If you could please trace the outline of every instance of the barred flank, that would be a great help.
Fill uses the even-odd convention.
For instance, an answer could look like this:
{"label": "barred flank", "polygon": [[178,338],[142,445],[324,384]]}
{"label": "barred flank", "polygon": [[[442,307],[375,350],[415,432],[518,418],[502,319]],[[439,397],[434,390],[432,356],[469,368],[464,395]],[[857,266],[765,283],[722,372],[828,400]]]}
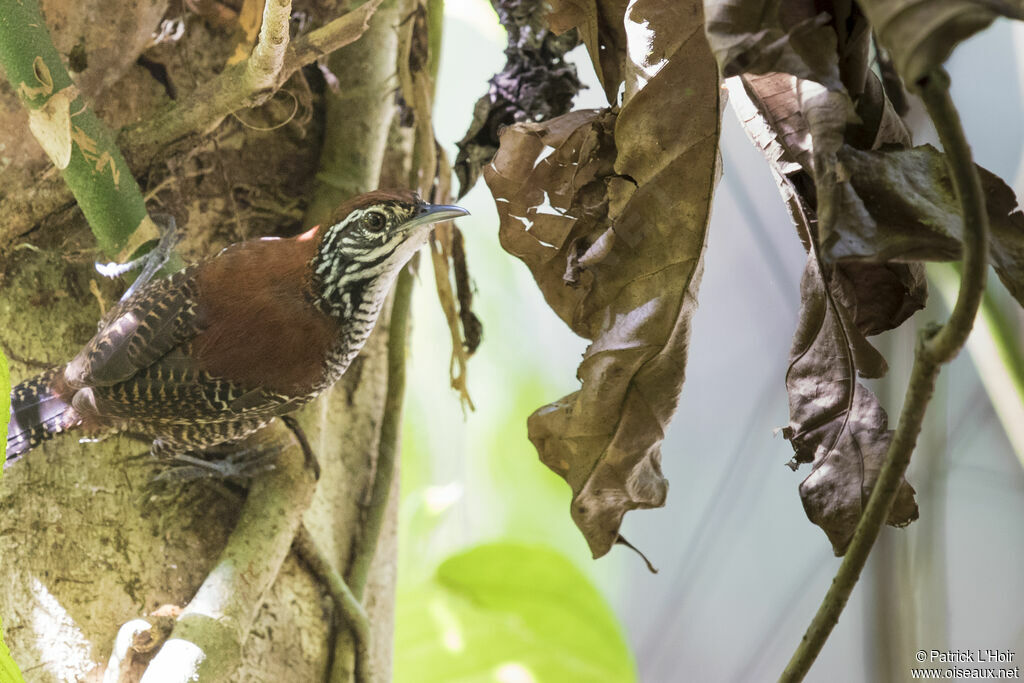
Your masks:
{"label": "barred flank", "polygon": [[78,418],[67,402],[53,392],[54,381],[63,373],[63,365],[18,384],[11,390],[11,413],[7,436],[5,468],[18,458],[58,433],[62,432],[78,424]]}

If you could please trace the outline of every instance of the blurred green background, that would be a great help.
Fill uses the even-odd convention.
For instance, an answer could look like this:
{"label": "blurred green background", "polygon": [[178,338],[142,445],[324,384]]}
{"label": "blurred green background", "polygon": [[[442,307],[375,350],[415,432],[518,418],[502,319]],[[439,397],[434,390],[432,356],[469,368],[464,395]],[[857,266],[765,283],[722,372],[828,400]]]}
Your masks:
{"label": "blurred green background", "polygon": [[[540,463],[526,436],[526,417],[536,408],[577,388],[575,369],[585,345],[546,307],[526,268],[499,248],[495,207],[482,181],[462,202],[473,214],[461,223],[476,289],[475,309],[484,324],[484,342],[469,366],[469,388],[477,410],[465,414],[448,382],[449,339],[428,266],[418,270],[401,470],[402,486],[395,678],[403,682],[456,681],[774,681],[795,647],[838,566],[823,533],[806,520],[796,488],[808,470],[794,473],[784,466],[793,452],[772,430],[789,422],[784,377],[798,306],[798,284],[804,257],[764,161],[727,109],[723,126],[724,175],[716,196],[699,309],[694,319],[687,383],[663,448],[663,466],[671,485],[666,509],[629,513],[622,531],[661,571],[651,576],[640,559],[621,546],[595,563],[569,516],[570,488]],[[905,530],[885,530],[850,604],[809,677],[813,681],[907,680],[917,649],[1002,648],[1024,655],[1024,571],[1024,473],[967,351],[943,373],[909,477],[918,492],[922,519]],[[949,70],[977,160],[1022,192],[1022,28],[999,22],[956,52]],[[452,159],[486,81],[504,65],[504,33],[485,0],[448,0],[435,121],[437,135]],[[915,332],[911,324],[876,341],[891,363],[889,378],[871,383],[895,423],[909,371]],[[572,53],[588,89],[577,99],[577,108],[606,105],[584,51]],[[1018,355],[1022,317],[993,276],[996,305],[1008,314]],[[945,318],[943,299],[933,288],[930,306],[911,320],[914,325]],[[934,142],[921,117],[914,142]],[[1012,404],[1003,419],[1022,414]]]}

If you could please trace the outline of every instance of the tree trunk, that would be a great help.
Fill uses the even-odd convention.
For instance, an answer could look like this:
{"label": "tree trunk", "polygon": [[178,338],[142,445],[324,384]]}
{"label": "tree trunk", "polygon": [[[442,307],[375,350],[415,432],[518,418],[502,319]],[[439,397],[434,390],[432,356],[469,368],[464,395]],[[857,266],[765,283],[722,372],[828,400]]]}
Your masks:
{"label": "tree trunk", "polygon": [[[202,482],[187,485],[170,501],[148,497],[144,491],[155,470],[146,443],[122,436],[85,444],[73,434],[58,436],[8,470],[0,483],[0,556],[3,560],[0,608],[6,642],[28,681],[102,681],[120,625],[167,605],[186,606],[217,561],[238,520],[245,493]],[[186,239],[180,250],[188,260],[212,255],[229,242],[257,235],[297,233],[309,202],[334,201],[376,186],[387,132],[393,115],[392,85],[382,81],[394,71],[400,5],[393,2],[377,11],[368,34],[331,62],[342,89],[333,96],[316,68],[296,73],[268,103],[225,119],[211,135],[166,149],[137,178],[150,196],[150,211],[174,214]],[[88,79],[78,80],[89,101],[114,130],[152,114],[174,97],[179,101],[221,69],[234,50],[238,21],[219,27],[215,16],[186,13],[183,36],[151,47],[136,61],[147,37],[160,31],[159,19],[167,3],[83,4],[54,0],[43,8],[64,59],[87,61]],[[13,383],[41,371],[35,364],[67,362],[90,337],[103,311],[115,302],[122,286],[97,275],[92,262],[103,259],[80,215],[71,207],[0,247],[0,342],[10,358]],[[374,480],[382,426],[400,416],[384,412],[389,399],[389,308],[358,359],[332,391],[302,411],[300,418],[323,471],[304,521],[330,561],[343,575],[367,544],[361,533]],[[241,650],[241,666],[223,680],[314,681],[351,670],[352,647],[345,624],[331,628],[332,602],[305,565],[290,553],[271,587],[251,609],[257,615]],[[364,595],[373,633],[371,657],[375,678],[389,678],[396,541],[396,492],[392,490]],[[32,193],[46,158],[30,138],[23,111],[8,87],[3,92],[1,143],[20,152],[2,171],[4,199]],[[320,159],[338,158],[331,140],[344,144],[348,166],[331,170],[327,181],[337,192],[311,194]],[[329,2],[297,3],[294,8],[322,24],[345,11]],[[375,104],[343,117],[347,84],[356,79],[363,86],[353,94]],[[97,26],[77,43],[79,26]],[[336,129],[324,131],[324,113]],[[344,173],[345,183],[330,182]]]}

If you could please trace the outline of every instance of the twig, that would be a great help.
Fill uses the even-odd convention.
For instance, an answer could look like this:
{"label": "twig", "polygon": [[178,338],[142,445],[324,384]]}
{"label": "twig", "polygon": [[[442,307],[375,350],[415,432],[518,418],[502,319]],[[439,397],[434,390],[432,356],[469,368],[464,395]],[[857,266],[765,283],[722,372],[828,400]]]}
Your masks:
{"label": "twig", "polygon": [[30,210],[35,199],[59,196],[65,201],[73,194],[104,252],[111,256],[125,256],[142,242],[128,243],[134,232],[140,233],[143,242],[156,234],[156,228],[148,218],[142,194],[108,127],[87,107],[54,45],[36,0],[0,0],[0,65],[28,113],[29,128],[61,176],[48,182],[64,187],[62,192],[33,192],[12,202],[6,200],[0,212],[7,222],[18,223],[20,206]]}
{"label": "twig", "polygon": [[983,192],[959,118],[948,91],[949,76],[940,67],[918,83],[918,90],[936,127],[951,169],[955,188],[961,204],[965,224],[963,250],[964,274],[958,298],[948,321],[940,328],[930,326],[921,333],[901,416],[883,466],[841,565],[812,622],[780,678],[784,682],[803,680],[838,620],[861,573],[873,544],[888,516],[912,454],[941,366],[954,358],[968,338],[985,288],[987,265],[988,220]]}
{"label": "twig", "polygon": [[257,43],[247,63],[251,83],[256,86],[273,87],[282,68],[289,42],[289,32],[291,9],[291,0],[265,0],[262,23]]}

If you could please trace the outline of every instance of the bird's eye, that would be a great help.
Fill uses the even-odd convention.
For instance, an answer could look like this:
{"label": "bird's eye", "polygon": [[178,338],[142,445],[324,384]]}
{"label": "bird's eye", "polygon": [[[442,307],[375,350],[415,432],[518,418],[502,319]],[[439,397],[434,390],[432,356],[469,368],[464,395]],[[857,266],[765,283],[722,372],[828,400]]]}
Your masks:
{"label": "bird's eye", "polygon": [[368,213],[365,219],[365,224],[367,229],[373,232],[380,232],[385,228],[386,220],[383,214],[374,210],[373,212]]}

